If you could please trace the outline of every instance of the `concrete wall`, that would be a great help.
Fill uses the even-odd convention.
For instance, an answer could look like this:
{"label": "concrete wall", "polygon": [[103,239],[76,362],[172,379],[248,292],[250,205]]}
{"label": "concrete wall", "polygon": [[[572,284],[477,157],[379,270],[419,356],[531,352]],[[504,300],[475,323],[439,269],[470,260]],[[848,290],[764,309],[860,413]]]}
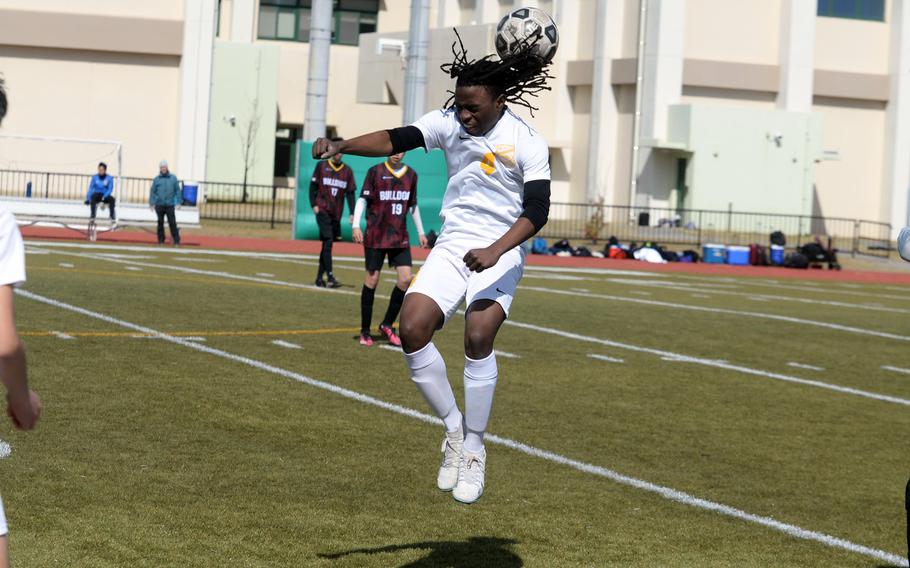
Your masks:
{"label": "concrete wall", "polygon": [[[133,176],[154,176],[160,159],[175,160],[179,73],[179,58],[172,56],[109,53],[89,51],[0,46],[0,70],[6,79],[10,101],[9,114],[3,125],[3,133],[78,138],[117,140],[123,143],[123,174]],[[78,144],[52,145],[36,143],[4,144],[5,151],[0,153],[0,167],[60,172],[93,172],[99,158],[104,157],[109,164],[114,163],[105,146],[88,149]]]}
{"label": "concrete wall", "polygon": [[835,161],[821,161],[816,168],[815,181],[819,204],[820,214],[830,217],[843,217],[876,220],[880,217],[879,204],[883,196],[882,158],[885,153],[885,113],[882,105],[878,103],[816,97],[812,110],[821,113],[825,120],[822,148],[837,152],[840,158]]}
{"label": "concrete wall", "polygon": [[740,0],[686,0],[686,29],[685,58],[765,64],[777,64],[778,58],[779,30],[781,1],[776,0],[746,1]]}
{"label": "concrete wall", "polygon": [[[207,176],[210,181],[238,183],[242,182],[247,168],[247,181],[251,184],[272,185],[274,169],[275,135],[274,126],[277,122],[277,99],[279,68],[279,48],[271,45],[235,43],[217,40],[215,46]],[[249,158],[244,157],[247,144],[251,145]],[[251,123],[254,127],[253,137],[249,137]]]}

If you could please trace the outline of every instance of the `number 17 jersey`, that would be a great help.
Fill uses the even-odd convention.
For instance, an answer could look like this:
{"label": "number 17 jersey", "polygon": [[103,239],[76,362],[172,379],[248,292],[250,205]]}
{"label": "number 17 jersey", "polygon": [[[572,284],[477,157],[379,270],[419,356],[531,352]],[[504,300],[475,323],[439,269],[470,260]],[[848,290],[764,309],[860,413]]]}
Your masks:
{"label": "number 17 jersey", "polygon": [[364,236],[364,244],[365,248],[390,249],[409,247],[409,236],[407,228],[407,215],[410,208],[417,205],[417,174],[409,166],[404,166],[396,172],[389,167],[387,161],[372,167],[367,173],[362,188],[361,196],[367,203],[367,224]]}

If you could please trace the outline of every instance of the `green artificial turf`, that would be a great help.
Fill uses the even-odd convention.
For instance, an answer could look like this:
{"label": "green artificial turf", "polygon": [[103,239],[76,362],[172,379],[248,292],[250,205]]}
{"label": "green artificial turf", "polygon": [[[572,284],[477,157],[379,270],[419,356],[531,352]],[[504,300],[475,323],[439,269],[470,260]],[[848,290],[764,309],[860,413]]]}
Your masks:
{"label": "green artificial turf", "polygon": [[[474,506],[460,505],[434,487],[441,427],[162,338],[134,337],[136,331],[20,296],[16,316],[28,349],[30,379],[45,403],[45,415],[34,433],[0,432],[14,450],[0,465],[13,560],[23,566],[879,566],[887,562],[712,512],[497,445],[488,445],[487,492]],[[910,376],[881,367],[910,368],[910,287],[697,276],[528,270],[513,305],[512,320],[532,327],[504,326],[496,347],[519,358],[499,357],[500,378],[490,431],[502,437],[745,511],[898,555],[906,553],[903,496],[909,470],[910,406],[823,388],[831,384],[910,401]],[[356,344],[362,261],[337,259],[335,273],[347,286],[336,292],[311,288],[316,260],[305,257],[232,256],[165,249],[86,249],[29,243],[27,291],[161,332],[205,338],[200,344],[427,414],[399,353]],[[457,315],[436,338],[457,395],[461,398],[462,319]],[[392,274],[386,270],[377,296],[374,321],[384,312]],[[740,370],[669,358],[662,352],[724,362]],[[821,387],[782,381],[742,369],[818,381]],[[697,306],[751,313],[693,311],[680,306]],[[783,321],[753,314],[783,315],[801,321]],[[853,330],[825,328],[805,322],[836,324]],[[623,359],[621,363],[590,358],[591,354]],[[819,371],[789,366],[789,362],[822,367]]]}

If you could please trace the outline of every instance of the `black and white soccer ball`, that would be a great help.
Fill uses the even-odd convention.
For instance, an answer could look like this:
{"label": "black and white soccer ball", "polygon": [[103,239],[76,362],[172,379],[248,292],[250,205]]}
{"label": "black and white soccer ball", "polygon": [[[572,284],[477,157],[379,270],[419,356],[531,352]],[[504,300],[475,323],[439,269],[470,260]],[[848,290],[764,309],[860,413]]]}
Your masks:
{"label": "black and white soccer ball", "polygon": [[558,47],[558,32],[556,24],[548,14],[541,9],[530,7],[514,10],[502,18],[497,26],[495,34],[495,47],[500,58],[504,58],[525,48],[529,48],[546,62],[550,62],[554,57]]}

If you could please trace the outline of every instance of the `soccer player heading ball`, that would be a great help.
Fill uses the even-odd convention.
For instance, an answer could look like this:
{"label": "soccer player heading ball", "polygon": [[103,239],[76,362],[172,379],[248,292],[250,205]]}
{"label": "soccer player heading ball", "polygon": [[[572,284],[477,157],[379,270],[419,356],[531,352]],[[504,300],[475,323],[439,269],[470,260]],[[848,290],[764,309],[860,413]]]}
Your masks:
{"label": "soccer player heading ball", "polygon": [[[533,51],[533,43],[498,60],[493,55],[470,61],[460,38],[453,46],[454,61],[441,68],[457,81],[451,107],[429,113],[410,126],[381,131],[338,142],[320,138],[313,144],[314,157],[323,158],[340,152],[366,156],[388,156],[416,148],[443,149],[450,175],[440,214],[443,224],[437,243],[405,296],[400,323],[400,339],[412,379],[446,428],[437,483],[442,491],[452,491],[456,501],[474,503],[483,493],[486,456],[483,440],[491,410],[498,374],[493,342],[507,315],[523,271],[525,252],[518,246],[539,231],[548,220],[550,189],[548,144],[530,125],[509,110],[508,102],[536,110],[526,98],[546,89],[547,62]],[[464,416],[457,406],[442,357],[432,342],[433,336],[465,301],[467,305],[465,320]]]}

